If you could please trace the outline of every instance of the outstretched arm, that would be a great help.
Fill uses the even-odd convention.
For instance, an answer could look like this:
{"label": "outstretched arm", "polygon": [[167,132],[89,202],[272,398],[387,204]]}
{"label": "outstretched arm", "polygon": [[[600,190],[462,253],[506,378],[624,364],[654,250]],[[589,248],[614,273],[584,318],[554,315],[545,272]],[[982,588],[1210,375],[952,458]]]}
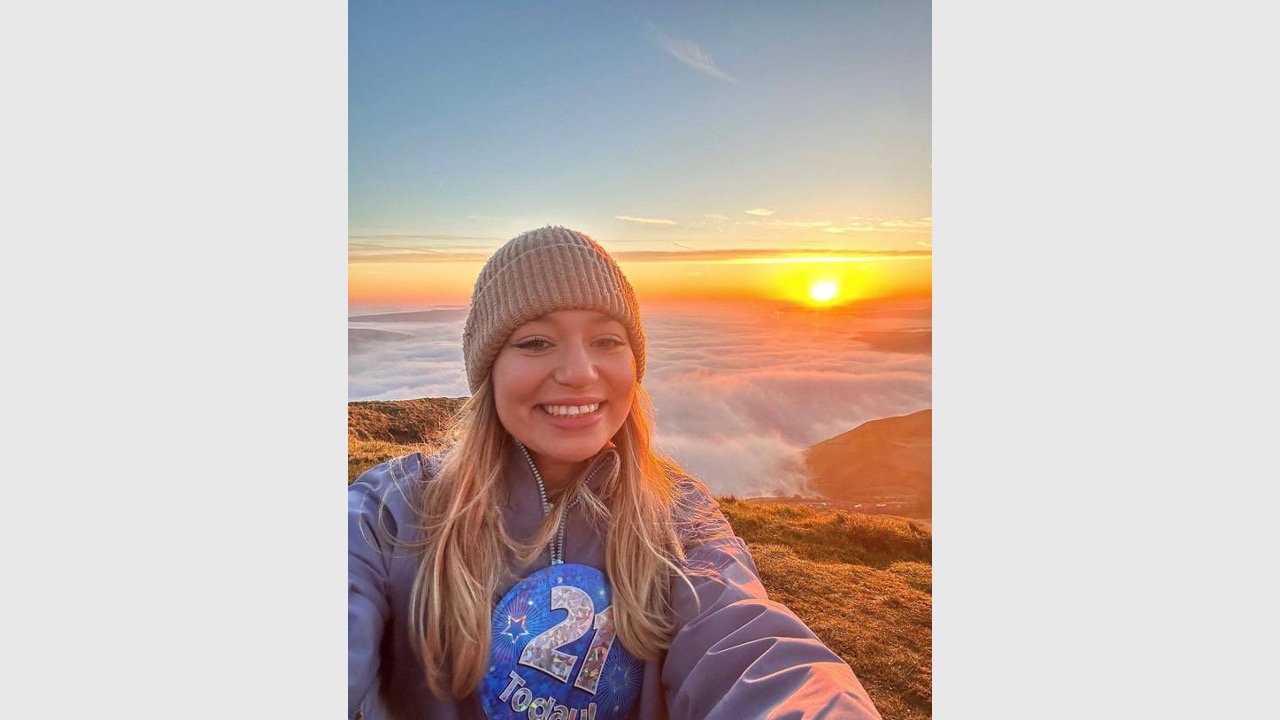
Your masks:
{"label": "outstretched arm", "polygon": [[[710,540],[687,550],[693,588],[678,580],[673,583],[673,603],[679,627],[663,665],[663,679],[672,720],[768,718],[807,719],[880,719],[880,715],[850,667],[830,649],[787,607],[769,599],[743,540],[733,536]],[[711,512],[723,519],[708,495]]]}

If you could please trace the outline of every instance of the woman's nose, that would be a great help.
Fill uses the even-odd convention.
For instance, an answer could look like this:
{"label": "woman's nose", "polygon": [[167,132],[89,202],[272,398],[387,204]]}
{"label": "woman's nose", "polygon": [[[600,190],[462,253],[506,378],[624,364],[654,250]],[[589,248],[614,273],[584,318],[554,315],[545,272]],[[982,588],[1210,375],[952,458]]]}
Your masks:
{"label": "woman's nose", "polygon": [[570,386],[583,386],[595,381],[598,375],[594,361],[587,346],[581,343],[566,343],[563,348],[558,366],[555,373],[555,380],[562,384]]}

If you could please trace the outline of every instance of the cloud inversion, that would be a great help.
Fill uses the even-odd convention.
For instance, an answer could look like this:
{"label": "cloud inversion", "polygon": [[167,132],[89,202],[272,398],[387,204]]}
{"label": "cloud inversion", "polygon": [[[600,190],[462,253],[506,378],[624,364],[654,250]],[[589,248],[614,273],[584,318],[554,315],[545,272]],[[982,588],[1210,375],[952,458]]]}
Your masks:
{"label": "cloud inversion", "polygon": [[[732,493],[743,497],[804,492],[806,479],[799,457],[803,449],[874,419],[908,414],[931,406],[930,306],[927,301],[900,301],[862,310],[823,312],[763,303],[644,308],[648,342],[648,367],[644,384],[655,400],[658,445],[718,494]],[[440,318],[435,322],[350,321],[356,341],[349,346],[349,400],[457,397],[468,395],[461,350],[462,322],[455,313],[415,316]]]}

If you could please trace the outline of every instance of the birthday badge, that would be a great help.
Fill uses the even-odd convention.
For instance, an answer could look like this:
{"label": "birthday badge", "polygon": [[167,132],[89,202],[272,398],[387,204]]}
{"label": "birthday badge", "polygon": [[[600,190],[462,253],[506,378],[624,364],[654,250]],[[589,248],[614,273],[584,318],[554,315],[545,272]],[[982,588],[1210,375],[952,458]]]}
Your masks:
{"label": "birthday badge", "polygon": [[559,564],[538,570],[511,588],[494,609],[489,669],[480,687],[481,703],[489,720],[623,720],[633,708],[642,685],[643,664],[616,641],[610,586],[601,570],[580,564]]}

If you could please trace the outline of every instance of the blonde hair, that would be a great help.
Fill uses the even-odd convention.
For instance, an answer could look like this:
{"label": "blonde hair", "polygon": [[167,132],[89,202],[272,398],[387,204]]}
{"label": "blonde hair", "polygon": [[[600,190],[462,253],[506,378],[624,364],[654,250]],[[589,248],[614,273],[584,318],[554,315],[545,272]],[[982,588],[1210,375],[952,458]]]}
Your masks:
{"label": "blonde hair", "polygon": [[[501,516],[506,492],[503,470],[515,443],[498,419],[490,381],[484,383],[463,407],[454,426],[455,440],[434,478],[423,489],[421,515],[423,526],[420,565],[410,593],[408,628],[433,693],[441,697],[462,697],[475,691],[487,671],[491,639],[491,614],[499,583],[513,571],[508,561],[524,566],[534,561],[556,532],[568,502],[558,502],[528,546],[510,537]],[[689,581],[682,570],[685,558],[675,519],[680,500],[677,481],[686,474],[675,462],[652,447],[652,405],[649,396],[637,383],[632,408],[613,440],[619,459],[616,469],[604,482],[598,497],[590,491],[578,493],[583,509],[606,522],[605,571],[612,588],[616,638],[636,658],[655,661],[668,646],[675,628],[669,605],[672,580]]]}

